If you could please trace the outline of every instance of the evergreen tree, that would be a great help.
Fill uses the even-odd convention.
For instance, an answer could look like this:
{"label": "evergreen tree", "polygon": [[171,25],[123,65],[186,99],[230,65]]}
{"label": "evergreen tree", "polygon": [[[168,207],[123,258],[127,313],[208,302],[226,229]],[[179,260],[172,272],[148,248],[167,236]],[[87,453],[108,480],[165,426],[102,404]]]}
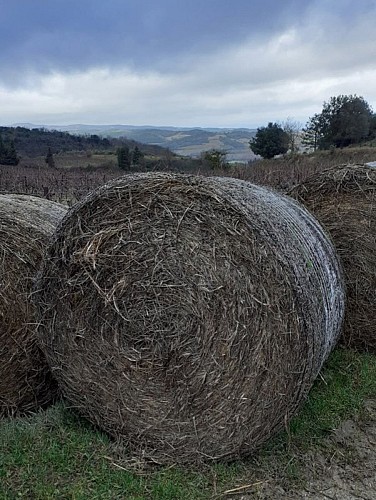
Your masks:
{"label": "evergreen tree", "polygon": [[369,104],[361,97],[354,95],[340,95],[335,97],[331,97],[329,101],[324,103],[321,114],[317,114],[310,118],[304,130],[305,135],[305,139],[313,148],[326,149],[332,146],[339,147],[345,147],[350,145],[359,143],[369,137],[371,129],[372,119],[372,110]]}
{"label": "evergreen tree", "polygon": [[129,170],[131,166],[131,159],[129,149],[127,146],[123,146],[119,148],[118,147],[117,152],[118,166],[123,170]]}
{"label": "evergreen tree", "polygon": [[144,158],[144,154],[142,152],[136,145],[132,153],[132,165],[133,165],[137,166],[141,164]]}
{"label": "evergreen tree", "polygon": [[370,124],[370,128],[369,135],[370,139],[372,139],[376,138],[376,114],[373,114],[371,118]]}
{"label": "evergreen tree", "polygon": [[267,127],[258,128],[255,136],[249,143],[251,150],[264,158],[272,158],[277,155],[284,154],[288,151],[289,143],[289,136],[283,129],[283,128],[276,123],[269,122]]}
{"label": "evergreen tree", "polygon": [[0,163],[2,163],[2,160],[5,154],[5,147],[1,134],[0,137]]}
{"label": "evergreen tree", "polygon": [[15,146],[15,144],[13,140],[8,143],[9,144],[4,143],[1,136],[0,137],[0,164],[6,165],[10,165],[14,166],[18,164],[19,160]]}
{"label": "evergreen tree", "polygon": [[227,152],[222,150],[213,149],[208,151],[204,152],[203,157],[204,160],[209,163],[210,168],[213,170],[226,169],[229,165],[226,160],[227,154]]}
{"label": "evergreen tree", "polygon": [[372,112],[370,107],[363,98],[354,96],[338,96],[334,102],[334,113],[329,106],[329,113],[333,113],[329,116],[331,137],[332,143],[337,147],[341,147],[360,142],[369,136],[370,124],[372,116]]}
{"label": "evergreen tree", "polygon": [[45,160],[46,164],[51,168],[55,168],[55,163],[53,154],[50,147],[49,146],[48,151]]}

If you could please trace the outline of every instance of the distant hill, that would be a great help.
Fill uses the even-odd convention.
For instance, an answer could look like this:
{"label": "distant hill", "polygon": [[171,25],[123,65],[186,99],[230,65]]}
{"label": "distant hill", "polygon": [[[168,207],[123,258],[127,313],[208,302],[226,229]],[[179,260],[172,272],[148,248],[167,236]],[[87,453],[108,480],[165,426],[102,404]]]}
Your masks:
{"label": "distant hill", "polygon": [[[63,126],[49,126],[44,128],[68,133],[80,136],[96,135],[109,140],[123,138],[145,144],[154,145],[169,149],[176,154],[197,157],[204,151],[212,149],[226,150],[228,154],[228,160],[247,161],[255,157],[249,147],[249,141],[256,133],[256,129],[237,128],[233,129],[221,128],[202,128],[168,127],[139,126],[125,125],[94,125],[75,124]],[[29,128],[37,128],[38,125],[29,124],[17,124]]]}
{"label": "distant hill", "polygon": [[166,149],[157,145],[145,144],[140,143],[132,139],[124,138],[106,137],[93,133],[87,133],[79,135],[61,130],[50,130],[44,127],[38,127],[31,124],[22,124],[25,126],[4,127],[0,127],[0,135],[5,142],[14,141],[15,146],[18,154],[22,156],[31,157],[42,156],[47,154],[49,147],[53,153],[58,153],[76,151],[114,151],[120,146],[126,145],[133,150],[137,145],[144,154],[151,155],[165,155]]}

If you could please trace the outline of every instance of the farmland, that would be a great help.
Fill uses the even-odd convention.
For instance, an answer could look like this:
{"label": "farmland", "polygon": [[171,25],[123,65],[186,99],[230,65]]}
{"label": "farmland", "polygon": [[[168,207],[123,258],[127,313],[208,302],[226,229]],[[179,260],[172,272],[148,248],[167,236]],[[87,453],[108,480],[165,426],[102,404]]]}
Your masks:
{"label": "farmland", "polygon": [[[10,166],[0,165],[0,192],[13,192],[43,196],[53,200],[69,204],[79,200],[93,189],[105,183],[126,173],[117,167],[117,159],[114,151],[103,152],[81,151],[59,153],[54,155],[56,169],[47,168],[44,156],[27,157],[22,158],[18,166]],[[223,171],[212,170],[201,161],[166,153],[146,156],[147,164],[139,171],[172,171],[186,173],[197,173],[205,175],[221,175],[234,177],[258,184],[268,186],[283,191],[302,181],[309,176],[329,167],[347,163],[364,163],[376,160],[376,147],[359,147],[330,151],[322,151],[310,154],[289,155],[285,157],[252,162],[247,165],[238,163]]]}
{"label": "farmland", "polygon": [[[338,348],[331,356],[300,413],[285,430],[250,458],[227,465],[210,465],[200,468],[160,467],[135,460],[124,447],[87,423],[62,401],[47,410],[28,417],[4,421],[0,425],[0,498],[9,499],[17,498],[128,499],[283,498],[337,498],[338,491],[367,499],[371,497],[375,451],[374,444],[375,439],[376,357]],[[93,189],[125,173],[117,167],[115,154],[107,152],[67,152],[55,154],[55,169],[48,168],[42,156],[24,157],[18,166],[0,166],[0,191],[33,194],[71,205],[85,196]],[[238,165],[217,174],[235,177],[270,186],[283,191],[314,173],[334,165],[375,161],[375,149],[370,146],[258,161],[249,165]],[[154,169],[213,174],[198,163],[173,163],[169,157],[154,157]]]}

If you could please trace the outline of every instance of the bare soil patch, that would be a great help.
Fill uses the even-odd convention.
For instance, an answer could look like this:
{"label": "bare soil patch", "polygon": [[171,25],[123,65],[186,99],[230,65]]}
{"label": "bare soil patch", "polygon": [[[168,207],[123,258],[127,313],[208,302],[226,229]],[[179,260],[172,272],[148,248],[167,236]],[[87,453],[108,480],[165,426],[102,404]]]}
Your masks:
{"label": "bare soil patch", "polygon": [[254,492],[243,495],[229,495],[228,498],[236,498],[244,500],[256,499],[281,499],[298,500],[302,499],[317,500],[374,500],[376,490],[376,400],[367,400],[363,413],[356,418],[344,421],[325,442],[320,448],[312,450],[300,457],[300,461],[304,464],[302,468],[304,487],[289,490],[281,484],[277,477],[267,478],[259,484]]}

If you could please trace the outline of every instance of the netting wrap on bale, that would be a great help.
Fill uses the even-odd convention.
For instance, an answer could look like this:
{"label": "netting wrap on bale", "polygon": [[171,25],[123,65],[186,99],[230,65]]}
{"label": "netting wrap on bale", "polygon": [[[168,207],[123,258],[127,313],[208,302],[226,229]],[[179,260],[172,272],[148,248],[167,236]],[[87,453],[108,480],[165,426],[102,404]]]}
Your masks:
{"label": "netting wrap on bale", "polygon": [[338,336],[343,314],[343,291],[341,275],[333,248],[309,213],[292,200],[260,187],[229,178],[208,178],[160,173],[129,175],[105,185],[72,208],[58,229],[38,279],[36,293],[40,319],[39,338],[44,351],[66,397],[72,406],[111,435],[121,438],[133,451],[160,463],[198,461],[204,459],[228,460],[250,453],[285,424],[305,397]]}
{"label": "netting wrap on bale", "polygon": [[55,228],[66,212],[63,206],[53,202],[32,196],[7,194],[0,196],[0,417],[32,411],[48,403],[56,392],[56,384],[52,380],[44,357],[37,346],[35,332],[35,310],[30,298],[33,286],[33,281],[47,243]]}
{"label": "netting wrap on bale", "polygon": [[310,210],[330,235],[343,264],[347,294],[347,305],[341,342],[349,347],[376,352],[376,169],[366,165],[341,165],[311,177],[291,190],[289,195],[299,200]]}

